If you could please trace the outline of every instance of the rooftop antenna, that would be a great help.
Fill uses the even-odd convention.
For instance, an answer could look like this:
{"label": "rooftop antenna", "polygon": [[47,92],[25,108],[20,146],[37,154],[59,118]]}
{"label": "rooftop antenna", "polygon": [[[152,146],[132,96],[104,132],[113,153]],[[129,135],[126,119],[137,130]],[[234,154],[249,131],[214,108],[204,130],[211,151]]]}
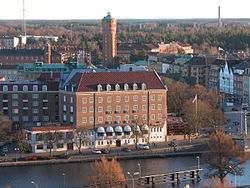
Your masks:
{"label": "rooftop antenna", "polygon": [[22,27],[22,35],[25,36],[26,36],[26,29],[25,16],[25,1],[23,0],[23,10],[22,8],[23,14]]}
{"label": "rooftop antenna", "polygon": [[218,8],[218,27],[221,27],[222,25],[221,20],[220,9],[220,5]]}

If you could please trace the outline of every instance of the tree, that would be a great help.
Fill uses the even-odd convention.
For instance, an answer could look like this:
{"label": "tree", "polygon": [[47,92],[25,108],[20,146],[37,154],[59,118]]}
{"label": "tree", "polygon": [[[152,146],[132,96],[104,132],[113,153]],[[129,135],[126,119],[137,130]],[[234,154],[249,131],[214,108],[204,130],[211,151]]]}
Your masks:
{"label": "tree", "polygon": [[12,122],[0,114],[0,145],[3,145],[8,142],[12,140]]}
{"label": "tree", "polygon": [[87,143],[91,141],[91,135],[89,135],[87,131],[91,130],[90,129],[90,127],[86,126],[82,127],[79,127],[75,129],[74,133],[74,137],[73,141],[78,149],[79,155],[81,152],[81,150],[82,146],[87,145]]}
{"label": "tree", "polygon": [[126,179],[124,174],[122,168],[115,158],[111,158],[113,159],[110,161],[109,161],[103,156],[100,161],[95,161],[95,162],[91,164],[91,171],[90,180],[96,187],[103,188],[114,188],[123,187],[125,184],[126,183]]}
{"label": "tree", "polygon": [[205,154],[204,155],[205,160],[208,165],[208,170],[209,168],[208,175],[210,177],[218,177],[220,180],[221,184],[224,184],[224,178],[225,178],[227,174],[231,174],[242,175],[243,173],[243,169],[240,165],[247,161],[244,151],[241,150],[238,145],[236,145],[230,136],[226,134],[222,131],[215,131],[209,136],[210,140],[209,139],[208,145],[209,151]]}
{"label": "tree", "polygon": [[15,132],[15,136],[14,140],[16,144],[18,152],[19,152],[20,156],[21,159],[22,152],[23,153],[28,152],[30,149],[30,147],[27,141],[26,135],[25,132],[24,132],[20,130],[19,130]]}
{"label": "tree", "polygon": [[49,148],[50,156],[52,156],[52,149],[54,148],[54,144],[58,143],[61,140],[63,140],[63,133],[57,132],[58,131],[49,130],[48,131],[44,133],[44,141],[47,145],[48,150]]}
{"label": "tree", "polygon": [[218,179],[220,178],[214,177],[212,178],[210,178],[208,185],[202,186],[202,188],[233,188],[233,186],[229,183],[227,182],[229,181],[225,180],[224,181],[223,185],[220,180]]}

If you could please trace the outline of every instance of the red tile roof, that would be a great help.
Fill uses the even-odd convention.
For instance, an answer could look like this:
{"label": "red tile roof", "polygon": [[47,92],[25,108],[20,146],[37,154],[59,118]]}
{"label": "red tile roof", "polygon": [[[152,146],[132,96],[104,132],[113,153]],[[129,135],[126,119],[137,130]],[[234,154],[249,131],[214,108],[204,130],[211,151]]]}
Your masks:
{"label": "red tile roof", "polygon": [[139,88],[143,82],[144,84],[145,82],[147,90],[148,89],[165,89],[165,87],[157,73],[153,71],[136,71],[132,72],[99,72],[83,73],[79,73],[74,76],[67,84],[68,85],[75,85],[77,88],[76,92],[92,92],[97,91],[97,85],[99,84],[104,85],[111,84],[109,85],[119,84],[123,85],[126,83],[131,85],[131,84],[135,83],[139,84]]}

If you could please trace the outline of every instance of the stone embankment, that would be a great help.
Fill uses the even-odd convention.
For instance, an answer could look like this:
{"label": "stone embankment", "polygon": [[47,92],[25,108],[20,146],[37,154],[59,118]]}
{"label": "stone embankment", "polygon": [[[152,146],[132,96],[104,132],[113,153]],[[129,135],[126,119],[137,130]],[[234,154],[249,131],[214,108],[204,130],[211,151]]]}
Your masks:
{"label": "stone embankment", "polygon": [[175,149],[171,147],[165,148],[156,149],[148,150],[143,150],[127,152],[113,153],[108,154],[82,155],[73,155],[71,156],[67,159],[58,159],[44,160],[28,161],[8,162],[4,162],[0,163],[0,167],[18,166],[37,165],[59,164],[68,163],[72,163],[91,162],[97,160],[99,160],[101,156],[105,156],[110,159],[115,157],[119,160],[143,159],[150,158],[162,158],[180,156],[200,155],[205,152],[206,148],[203,144],[194,144],[196,145],[180,146]]}

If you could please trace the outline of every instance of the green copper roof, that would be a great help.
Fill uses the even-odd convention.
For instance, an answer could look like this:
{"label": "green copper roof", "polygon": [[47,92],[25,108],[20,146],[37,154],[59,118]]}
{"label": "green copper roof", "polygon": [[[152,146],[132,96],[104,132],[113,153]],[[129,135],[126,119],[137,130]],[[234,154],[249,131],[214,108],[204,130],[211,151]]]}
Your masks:
{"label": "green copper roof", "polygon": [[108,12],[107,16],[106,16],[102,19],[110,20],[114,19],[111,15],[111,14],[112,13]]}

